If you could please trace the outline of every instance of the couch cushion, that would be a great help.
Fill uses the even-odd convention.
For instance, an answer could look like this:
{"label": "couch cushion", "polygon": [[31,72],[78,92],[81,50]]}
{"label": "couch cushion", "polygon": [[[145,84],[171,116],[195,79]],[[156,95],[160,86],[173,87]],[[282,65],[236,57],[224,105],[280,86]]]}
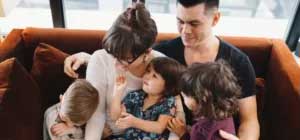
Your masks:
{"label": "couch cushion", "polygon": [[65,58],[70,55],[59,50],[52,46],[45,43],[40,43],[36,48],[34,55],[33,61],[33,65],[31,71],[31,73],[34,78],[37,82],[41,90],[43,105],[43,110],[56,103],[59,102],[59,95],[64,93],[64,92],[71,83],[73,79],[64,74],[63,67]]}
{"label": "couch cushion", "polygon": [[[18,56],[24,56],[23,53],[18,53],[23,47],[19,45],[22,39],[20,35],[21,34],[23,30],[21,29],[13,29],[7,36],[5,40],[5,41],[2,42],[0,48],[0,62],[1,62],[9,58],[14,57],[21,58]],[[20,59],[17,60],[20,61]]]}
{"label": "couch cushion", "polygon": [[[0,105],[3,100],[4,95],[7,89],[5,88],[0,88]],[[0,109],[1,111],[1,107]]]}
{"label": "couch cushion", "polygon": [[[0,63],[0,105],[1,105],[5,94],[6,93],[8,88],[9,88],[9,76],[7,75],[10,75],[12,68],[13,62],[15,61],[11,60],[7,60]],[[1,107],[3,106],[0,106]]]}
{"label": "couch cushion", "polygon": [[40,96],[38,87],[36,83],[31,76],[19,62],[15,58],[11,58],[0,63],[0,125],[0,133],[1,131],[0,139],[39,139],[41,130],[41,109]]}

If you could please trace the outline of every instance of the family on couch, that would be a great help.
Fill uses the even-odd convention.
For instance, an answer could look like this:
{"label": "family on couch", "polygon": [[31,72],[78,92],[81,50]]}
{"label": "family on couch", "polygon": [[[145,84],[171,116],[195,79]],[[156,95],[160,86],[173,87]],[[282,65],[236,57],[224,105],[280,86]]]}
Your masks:
{"label": "family on couch", "polygon": [[[177,23],[179,32],[181,36],[173,40],[158,44],[152,48],[157,35],[156,23],[151,18],[150,14],[140,1],[134,2],[133,6],[129,8],[118,17],[103,39],[103,49],[95,52],[91,55],[84,53],[79,53],[68,57],[65,61],[65,73],[71,77],[78,78],[76,71],[81,65],[87,64],[86,80],[97,89],[99,96],[99,103],[95,112],[86,123],[84,135],[84,140],[98,140],[102,138],[115,139],[124,138],[123,129],[134,131],[137,135],[126,135],[133,139],[163,139],[167,133],[169,139],[200,139],[199,132],[203,132],[206,139],[221,139],[236,140],[259,139],[259,126],[257,118],[255,91],[255,74],[249,58],[237,48],[213,35],[212,29],[218,22],[220,15],[218,10],[219,0],[177,0]],[[188,67],[182,76],[190,74],[190,79],[182,80],[187,82],[179,84],[168,85],[167,77],[174,75],[167,72],[165,77],[163,69],[156,70],[151,64],[157,59],[165,59],[170,62],[174,59],[183,65]],[[161,95],[166,93],[169,85],[180,89],[182,93],[170,93],[178,96],[165,97]],[[160,80],[161,86],[155,87],[145,79],[150,72],[153,80]],[[113,91],[125,81],[123,95],[117,95]],[[237,136],[235,136],[231,118],[238,106],[238,114],[234,118]],[[112,107],[120,107],[117,113],[119,117],[112,117]],[[214,79],[219,76],[218,82],[205,81],[209,79]],[[209,71],[197,71],[192,69],[209,69]],[[138,94],[133,94],[142,89],[144,93]],[[226,63],[232,67],[232,75]],[[151,87],[148,91],[143,88],[147,86]],[[155,126],[160,129],[148,130]],[[44,139],[50,138],[46,132]],[[220,82],[227,85],[217,86]],[[131,108],[127,108],[126,103],[130,104]],[[165,56],[173,59],[161,58]],[[58,137],[64,133],[57,133]],[[145,118],[154,118],[149,121]],[[47,132],[54,134],[51,130]],[[203,84],[206,82],[212,85]],[[149,114],[142,114],[148,111]],[[170,131],[168,135],[166,130]]]}

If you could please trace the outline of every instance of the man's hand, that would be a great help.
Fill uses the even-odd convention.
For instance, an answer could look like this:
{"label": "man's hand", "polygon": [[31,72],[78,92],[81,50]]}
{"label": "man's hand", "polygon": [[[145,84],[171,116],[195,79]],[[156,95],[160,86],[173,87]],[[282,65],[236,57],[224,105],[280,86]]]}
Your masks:
{"label": "man's hand", "polygon": [[128,129],[126,128],[134,127],[134,123],[136,119],[137,118],[132,115],[128,113],[124,112],[123,113],[122,111],[121,116],[116,122],[116,126],[121,129]]}
{"label": "man's hand", "polygon": [[174,133],[178,136],[181,137],[186,133],[187,129],[186,125],[181,119],[177,118],[172,118],[174,119],[169,120],[167,128],[168,130]]}
{"label": "man's hand", "polygon": [[60,123],[53,125],[50,130],[51,130],[51,133],[55,136],[62,136],[67,134],[71,134],[72,132],[75,128],[74,126],[69,126],[64,123]]}
{"label": "man's hand", "polygon": [[72,55],[67,57],[64,62],[64,72],[69,76],[73,78],[77,78],[79,77],[78,73],[75,72],[80,66],[88,63],[90,56],[89,54],[82,52],[80,53],[74,54]]}

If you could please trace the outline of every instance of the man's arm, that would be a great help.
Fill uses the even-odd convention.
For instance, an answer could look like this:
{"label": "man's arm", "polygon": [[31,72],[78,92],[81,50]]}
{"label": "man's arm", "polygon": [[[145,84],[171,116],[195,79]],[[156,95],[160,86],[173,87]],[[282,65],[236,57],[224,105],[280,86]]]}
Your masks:
{"label": "man's arm", "polygon": [[257,116],[257,112],[256,97],[257,96],[253,95],[239,100],[239,107],[240,111],[239,112],[240,124],[238,132],[238,136],[240,140],[258,140],[259,138],[259,130],[260,130]]}
{"label": "man's arm", "polygon": [[259,136],[259,125],[257,115],[257,109],[255,84],[255,77],[256,79],[255,71],[253,67],[249,58],[248,57],[245,57],[241,58],[237,58],[240,59],[239,64],[235,69],[237,73],[237,78],[238,78],[242,88],[242,95],[238,102],[239,106],[239,115],[240,125],[238,131],[238,136],[240,140],[258,140]]}

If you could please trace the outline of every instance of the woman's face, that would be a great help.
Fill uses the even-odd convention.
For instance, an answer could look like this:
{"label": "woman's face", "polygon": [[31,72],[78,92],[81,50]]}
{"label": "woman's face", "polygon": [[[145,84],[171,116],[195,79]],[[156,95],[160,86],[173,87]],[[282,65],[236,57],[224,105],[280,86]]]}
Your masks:
{"label": "woman's face", "polygon": [[146,51],[148,52],[143,53],[137,57],[131,57],[131,56],[129,57],[125,60],[116,60],[116,61],[115,65],[117,69],[121,70],[126,71],[130,68],[131,69],[139,68],[143,63],[144,66],[145,62],[145,57],[148,57],[146,56],[150,54],[149,52],[151,51]]}
{"label": "woman's face", "polygon": [[136,65],[140,63],[140,59],[142,58],[143,54],[139,56],[134,58],[132,57],[127,58],[129,59],[123,60],[116,60],[116,64],[115,64],[118,69],[124,70],[128,70],[129,67],[133,65]]}
{"label": "woman's face", "polygon": [[152,67],[148,67],[150,68],[147,68],[146,72],[143,77],[143,87],[142,87],[145,92],[152,95],[157,95],[161,96],[161,95],[165,88],[165,81],[162,76],[155,71]]}

